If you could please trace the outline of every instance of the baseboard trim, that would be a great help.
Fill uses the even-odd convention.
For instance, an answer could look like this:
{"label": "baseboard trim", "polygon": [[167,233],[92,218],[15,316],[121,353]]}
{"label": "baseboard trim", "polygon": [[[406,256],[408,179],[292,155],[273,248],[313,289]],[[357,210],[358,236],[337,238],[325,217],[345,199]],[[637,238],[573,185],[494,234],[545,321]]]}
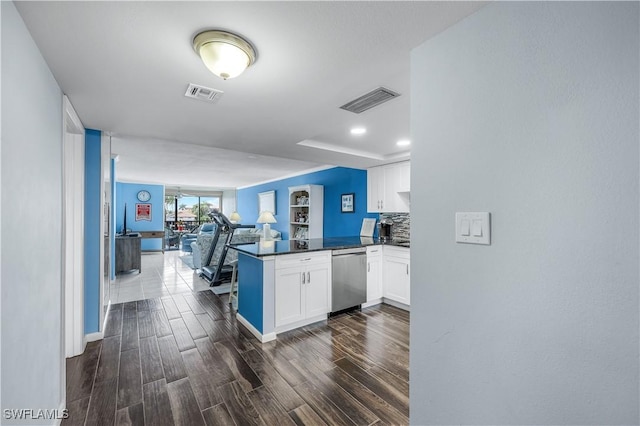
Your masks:
{"label": "baseboard trim", "polygon": [[276,333],[281,333],[296,329],[301,327],[320,322],[325,322],[326,324],[328,318],[328,314],[322,314],[314,317],[307,318],[303,320],[292,323],[287,324],[276,327]]}
{"label": "baseboard trim", "polygon": [[382,302],[383,304],[383,299],[381,298],[377,298],[379,299],[374,299],[368,302],[363,303],[361,306],[361,308],[365,308],[381,304]]}
{"label": "baseboard trim", "polygon": [[89,342],[92,342],[103,339],[103,333],[101,332],[96,332],[94,333],[90,333],[85,335],[84,340],[85,340],[85,344]]}
{"label": "baseboard trim", "polygon": [[410,312],[410,306],[387,298],[383,298],[383,303],[393,306],[406,311]]}
{"label": "baseboard trim", "polygon": [[239,313],[236,316],[237,320],[251,332],[261,343],[265,343],[276,339],[276,333],[268,333],[264,335],[260,332],[247,320]]}

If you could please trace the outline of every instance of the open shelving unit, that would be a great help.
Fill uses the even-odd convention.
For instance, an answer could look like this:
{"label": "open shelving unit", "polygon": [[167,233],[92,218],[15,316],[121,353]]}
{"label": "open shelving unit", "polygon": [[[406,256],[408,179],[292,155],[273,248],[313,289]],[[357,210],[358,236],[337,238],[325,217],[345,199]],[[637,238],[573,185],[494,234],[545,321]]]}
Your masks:
{"label": "open shelving unit", "polygon": [[289,187],[289,240],[307,240],[313,238],[323,238],[323,206],[324,190],[322,185],[302,185],[300,186]]}

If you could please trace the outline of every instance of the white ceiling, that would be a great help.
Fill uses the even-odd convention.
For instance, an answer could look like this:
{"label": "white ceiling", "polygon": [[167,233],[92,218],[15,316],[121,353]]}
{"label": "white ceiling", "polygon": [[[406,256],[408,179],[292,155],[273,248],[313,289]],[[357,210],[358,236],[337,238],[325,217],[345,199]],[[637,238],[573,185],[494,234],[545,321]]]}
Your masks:
{"label": "white ceiling", "polygon": [[[233,188],[272,179],[324,165],[336,165],[361,168],[408,157],[407,149],[396,146],[396,140],[410,137],[409,118],[410,50],[482,7],[485,3],[475,2],[86,2],[17,2],[17,7],[62,90],[70,99],[85,127],[112,133],[112,152],[119,154],[118,180],[166,184],[186,188]],[[231,30],[249,39],[258,51],[258,61],[238,78],[223,81],[209,72],[193,50],[190,42],[199,31],[212,28]],[[359,115],[339,109],[341,105],[381,85],[403,95]],[[215,105],[184,97],[189,82],[224,91],[222,98]],[[352,126],[365,126],[368,133],[355,137],[348,132]],[[297,145],[304,141],[330,150]]]}

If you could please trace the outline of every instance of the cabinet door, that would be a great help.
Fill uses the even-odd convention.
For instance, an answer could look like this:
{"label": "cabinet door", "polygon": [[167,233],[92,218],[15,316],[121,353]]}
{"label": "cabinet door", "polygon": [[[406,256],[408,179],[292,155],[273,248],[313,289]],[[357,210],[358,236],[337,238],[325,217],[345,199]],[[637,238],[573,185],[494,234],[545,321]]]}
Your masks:
{"label": "cabinet door", "polygon": [[302,281],[303,268],[288,268],[286,269],[276,270],[275,277],[275,325],[276,327],[302,320],[305,316],[303,300]]}
{"label": "cabinet door", "polygon": [[400,167],[396,164],[383,166],[384,180],[384,193],[382,201],[382,212],[398,212],[399,208],[397,188],[398,188],[400,179]]}
{"label": "cabinet door", "polygon": [[383,297],[382,286],[382,257],[379,248],[367,252],[367,302]]}
{"label": "cabinet door", "polygon": [[330,303],[331,299],[330,288],[331,281],[330,264],[308,266],[306,272],[306,278],[303,285],[305,294],[304,296],[306,304],[305,317],[308,318],[329,313],[330,311]]}
{"label": "cabinet door", "polygon": [[405,192],[410,192],[410,162],[406,161],[408,162],[399,163],[399,171],[400,169],[399,178],[399,184],[398,191]]}
{"label": "cabinet door", "polygon": [[384,297],[409,305],[410,303],[410,288],[409,261],[405,259],[397,257],[384,256]]}
{"label": "cabinet door", "polygon": [[382,199],[384,190],[384,177],[382,167],[375,167],[367,170],[367,212],[380,212],[381,210]]}
{"label": "cabinet door", "polygon": [[403,162],[384,166],[384,198],[382,211],[387,212],[410,212],[410,167],[408,162]]}

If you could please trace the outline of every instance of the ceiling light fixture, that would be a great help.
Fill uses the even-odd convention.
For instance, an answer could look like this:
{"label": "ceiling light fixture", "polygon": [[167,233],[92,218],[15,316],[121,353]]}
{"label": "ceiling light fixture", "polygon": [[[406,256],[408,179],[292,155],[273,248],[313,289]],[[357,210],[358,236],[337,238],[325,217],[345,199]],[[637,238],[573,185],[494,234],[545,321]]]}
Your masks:
{"label": "ceiling light fixture", "polygon": [[236,77],[255,62],[257,58],[255,50],[249,42],[237,35],[229,32],[217,30],[209,30],[200,33],[195,36],[193,40],[193,47],[196,52],[201,58],[208,69],[214,74],[225,80]]}
{"label": "ceiling light fixture", "polygon": [[409,140],[403,139],[405,140],[400,140],[395,143],[399,146],[407,146],[411,144],[410,140]]}
{"label": "ceiling light fixture", "polygon": [[351,134],[355,135],[359,135],[364,134],[366,133],[366,129],[362,127],[358,127],[356,128],[352,128],[350,131]]}

